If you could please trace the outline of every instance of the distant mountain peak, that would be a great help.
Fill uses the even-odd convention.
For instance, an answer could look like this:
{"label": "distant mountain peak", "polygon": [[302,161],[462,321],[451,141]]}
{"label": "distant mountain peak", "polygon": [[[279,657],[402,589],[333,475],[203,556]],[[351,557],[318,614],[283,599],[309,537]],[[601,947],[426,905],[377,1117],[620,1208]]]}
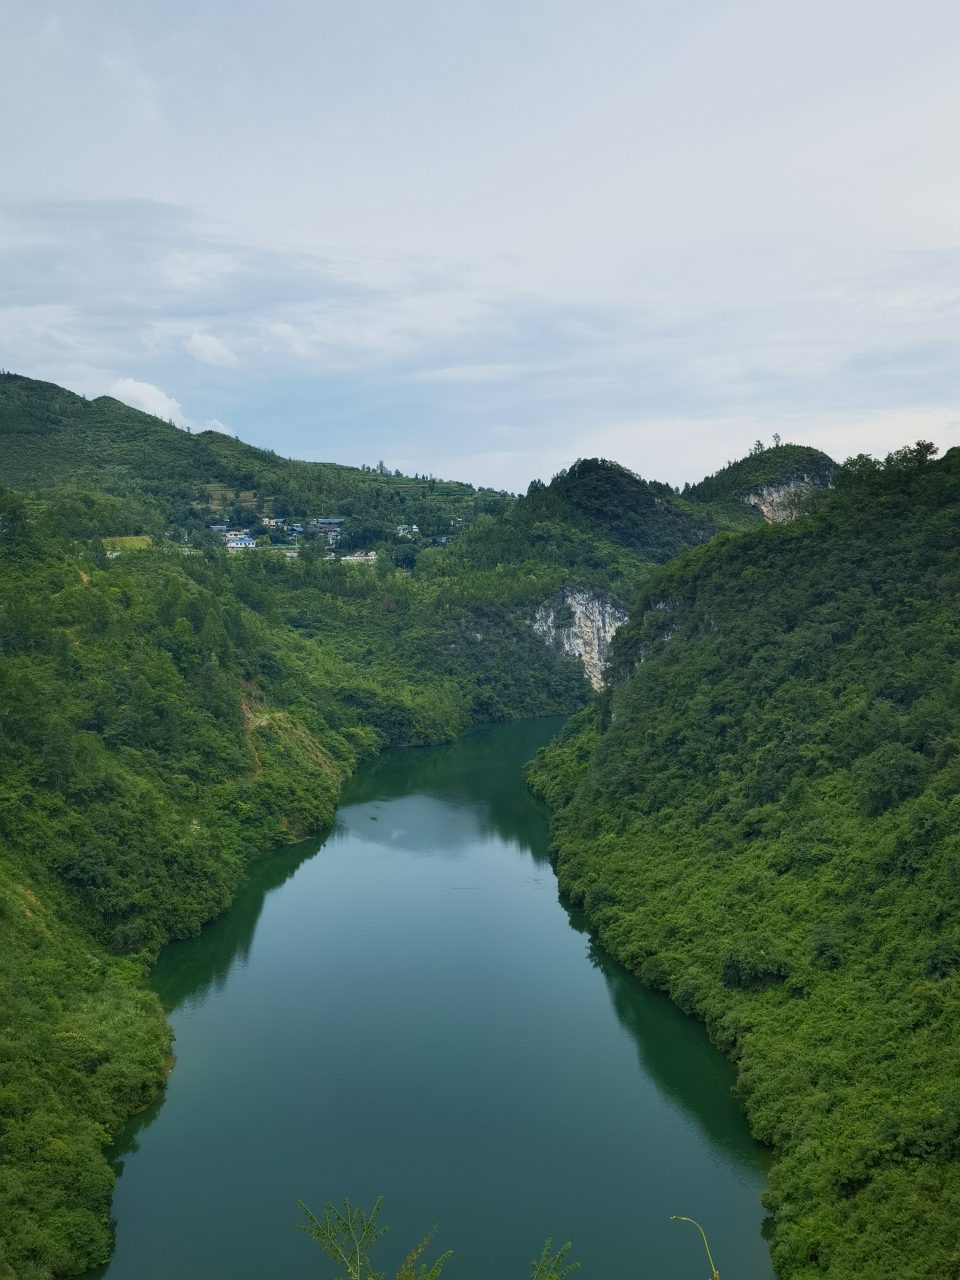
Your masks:
{"label": "distant mountain peak", "polygon": [[686,501],[700,504],[739,503],[753,507],[769,522],[779,523],[791,519],[796,514],[799,497],[815,489],[828,487],[836,464],[828,455],[814,448],[792,444],[784,444],[765,449],[756,449],[744,458],[731,463],[695,485],[685,487],[682,496]]}

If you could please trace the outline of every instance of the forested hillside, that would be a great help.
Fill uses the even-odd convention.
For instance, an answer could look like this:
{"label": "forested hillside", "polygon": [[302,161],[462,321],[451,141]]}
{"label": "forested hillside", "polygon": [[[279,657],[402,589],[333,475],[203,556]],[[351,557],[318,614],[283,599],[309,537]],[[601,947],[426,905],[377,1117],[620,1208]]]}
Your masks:
{"label": "forested hillside", "polygon": [[960,1212],[960,706],[960,449],[935,462],[930,447],[916,446],[878,463],[862,456],[835,470],[831,492],[793,524],[765,526],[688,551],[647,579],[642,604],[614,641],[608,687],[599,704],[582,711],[530,767],[530,782],[556,808],[555,843],[560,886],[587,911],[605,946],[647,982],[704,1019],[715,1041],[738,1060],[742,1095],[754,1132],[777,1149],[769,1205],[775,1216],[774,1265],[782,1278],[941,1278],[960,1274],[956,1221]]}
{"label": "forested hillside", "polygon": [[90,401],[63,388],[12,374],[0,374],[0,482],[15,489],[36,490],[62,485],[123,495],[150,495],[160,502],[167,525],[199,534],[218,518],[242,525],[266,512],[276,516],[345,518],[345,547],[365,547],[392,534],[398,524],[417,524],[426,537],[449,535],[452,521],[503,511],[510,496],[460,483],[388,474],[386,470],[290,460],[212,430],[193,434],[106,396]]}
{"label": "forested hillside", "polygon": [[685,486],[681,497],[692,503],[711,508],[720,515],[742,508],[744,503],[768,486],[780,487],[794,485],[825,488],[829,483],[835,464],[828,456],[814,449],[788,444],[765,449],[759,444],[744,458],[731,463],[720,471],[691,486]]}
{"label": "forested hillside", "polygon": [[424,539],[448,537],[486,516],[510,518],[484,552],[506,563],[538,556],[556,528],[630,550],[657,564],[724,529],[746,527],[762,518],[743,499],[757,484],[783,482],[807,472],[826,484],[833,463],[818,451],[795,445],[761,448],[679,495],[667,484],[643,480],[616,463],[598,459],[582,460],[547,483],[533,481],[524,502],[514,503],[511,495],[458,482],[391,474],[384,468],[357,468],[287,459],[212,430],[193,434],[106,396],[90,401],[59,386],[0,372],[0,483],[15,489],[48,491],[59,486],[155,499],[154,524],[198,537],[218,518],[242,525],[262,516],[345,518],[343,549],[372,547],[395,536],[396,526],[416,524]]}
{"label": "forested hillside", "polygon": [[578,663],[561,662],[501,603],[495,587],[475,582],[468,602],[456,580],[405,575],[385,557],[373,567],[308,556],[292,563],[280,553],[230,558],[224,551],[138,550],[108,560],[97,532],[136,517],[129,504],[98,494],[34,501],[8,490],[0,494],[0,1077],[0,1275],[74,1274],[109,1256],[111,1173],[99,1150],[121,1122],[160,1087],[170,1040],[157,1003],[142,987],[144,971],[166,939],[190,934],[229,903],[250,859],[271,845],[323,828],[332,818],[340,785],[362,758],[386,747],[446,741],[474,721],[554,713],[586,701],[589,691]]}
{"label": "forested hillside", "polygon": [[[582,461],[519,500],[464,485],[288,460],[211,432],[193,436],[105,397],[91,402],[48,384],[0,374],[0,516],[0,1280],[74,1275],[109,1257],[112,1175],[101,1151],[120,1124],[162,1088],[170,1033],[143,978],[163,941],[192,933],[229,903],[253,856],[330,822],[342,782],[362,759],[382,749],[446,741],[472,723],[573,711],[592,696],[581,666],[544,643],[530,624],[538,607],[574,586],[639,602],[657,565],[725,528],[758,526],[761,516],[743,503],[740,480],[721,481],[726,506],[691,500],[602,459]],[[268,546],[231,556],[208,526],[221,517],[239,524],[266,513],[346,518],[344,544],[333,552],[321,536],[300,543],[296,559]],[[752,455],[750,475],[783,480],[803,450],[787,446]],[[361,564],[339,558],[352,545],[373,548],[376,559]],[[396,525],[414,523],[421,536],[397,538]]]}

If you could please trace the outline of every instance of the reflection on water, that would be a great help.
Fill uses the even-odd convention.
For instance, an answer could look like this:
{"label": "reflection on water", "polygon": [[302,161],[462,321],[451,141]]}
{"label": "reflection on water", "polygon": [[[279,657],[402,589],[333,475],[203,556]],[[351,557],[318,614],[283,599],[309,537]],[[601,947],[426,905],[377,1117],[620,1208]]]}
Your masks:
{"label": "reflection on water", "polygon": [[[521,768],[563,723],[563,718],[555,717],[504,726],[484,727],[441,749],[387,753],[352,781],[343,798],[343,806],[380,805],[390,801],[409,800],[416,807],[424,796],[439,802],[429,822],[417,822],[415,832],[423,850],[435,847],[452,849],[460,842],[497,837],[530,854],[536,862],[547,863],[547,820],[544,809],[536,803],[522,782]],[[463,823],[464,808],[472,813],[473,825]]]}
{"label": "reflection on water", "polygon": [[197,937],[182,940],[166,948],[161,953],[151,975],[151,985],[169,1012],[189,1001],[222,989],[232,968],[247,961],[258,921],[266,896],[286,883],[305,860],[315,855],[321,842],[315,837],[273,852],[253,865],[248,881],[239,890],[229,911],[205,926]]}
{"label": "reflection on water", "polygon": [[[690,1020],[682,1017],[667,996],[646,991],[633,976],[608,954],[596,940],[592,938],[589,953],[592,963],[603,973],[617,1017],[636,1045],[641,1068],[657,1085],[662,1093],[694,1118],[711,1143],[750,1170],[769,1167],[769,1153],[752,1139],[740,1113],[731,1107],[716,1107],[716,1097],[734,1088],[736,1068],[711,1045],[705,1034],[691,1034]],[[586,921],[579,912],[569,911],[572,926],[586,930]]]}
{"label": "reflection on water", "polygon": [[538,721],[479,730],[449,747],[383,756],[349,785],[332,832],[261,859],[231,910],[194,938],[166,947],[151,978],[175,1024],[178,1061],[165,1101],[132,1120],[116,1147],[118,1249],[109,1280],[315,1275],[321,1259],[292,1227],[297,1197],[316,1207],[346,1194],[369,1202],[384,1192],[395,1254],[439,1217],[441,1248],[455,1248],[451,1280],[480,1280],[504,1269],[522,1278],[526,1261],[545,1234],[573,1238],[588,1277],[699,1275],[696,1245],[668,1223],[671,1211],[705,1219],[720,1268],[749,1280],[770,1280],[759,1202],[768,1155],[751,1137],[731,1093],[735,1070],[709,1045],[704,1030],[659,994],[648,992],[591,939],[582,915],[561,906],[547,858],[547,818],[523,786],[519,768],[562,722]]}

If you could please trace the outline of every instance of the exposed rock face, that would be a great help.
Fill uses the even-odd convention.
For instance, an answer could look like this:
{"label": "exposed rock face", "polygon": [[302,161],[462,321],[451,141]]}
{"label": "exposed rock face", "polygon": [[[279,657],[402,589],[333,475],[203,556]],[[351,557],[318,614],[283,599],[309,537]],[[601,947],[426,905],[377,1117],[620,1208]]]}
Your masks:
{"label": "exposed rock face", "polygon": [[618,627],[627,620],[627,612],[613,597],[589,588],[567,588],[554,600],[539,607],[533,618],[533,629],[549,644],[559,650],[566,657],[582,660],[585,671],[594,689],[600,689],[603,681],[603,668],[610,642]]}
{"label": "exposed rock face", "polygon": [[826,489],[829,485],[833,467],[824,465],[793,473],[775,482],[757,486],[743,495],[742,501],[759,509],[768,523],[785,523],[795,518],[799,513],[802,498],[814,489]]}

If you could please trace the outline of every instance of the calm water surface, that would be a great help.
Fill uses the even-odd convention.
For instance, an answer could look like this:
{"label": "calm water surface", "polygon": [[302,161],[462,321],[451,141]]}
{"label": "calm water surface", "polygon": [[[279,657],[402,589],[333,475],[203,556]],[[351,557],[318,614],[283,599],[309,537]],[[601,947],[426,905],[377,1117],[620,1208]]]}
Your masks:
{"label": "calm water surface", "polygon": [[108,1280],[296,1280],[333,1275],[332,1263],[294,1226],[299,1198],[320,1213],[325,1200],[386,1201],[381,1220],[391,1227],[372,1259],[392,1275],[409,1246],[437,1221],[436,1250],[454,1249],[449,1280],[524,1280],[545,1236],[573,1240],[583,1280],[701,1278],[708,1270],[695,1228],[668,1221],[672,1213],[701,1220],[724,1280],[769,1280],[772,1274],[761,1230],[767,1152],[752,1140],[732,1094],[733,1068],[708,1043],[704,1030],[597,950],[581,916],[562,906],[547,858],[547,818],[524,788],[519,769],[562,723],[543,720],[479,730],[450,747],[388,754],[351,783],[331,834],[265,857],[230,912],[192,939],[165,948],[152,982],[172,1014],[178,1060],[164,1101],[132,1122],[117,1149],[117,1249]]}

